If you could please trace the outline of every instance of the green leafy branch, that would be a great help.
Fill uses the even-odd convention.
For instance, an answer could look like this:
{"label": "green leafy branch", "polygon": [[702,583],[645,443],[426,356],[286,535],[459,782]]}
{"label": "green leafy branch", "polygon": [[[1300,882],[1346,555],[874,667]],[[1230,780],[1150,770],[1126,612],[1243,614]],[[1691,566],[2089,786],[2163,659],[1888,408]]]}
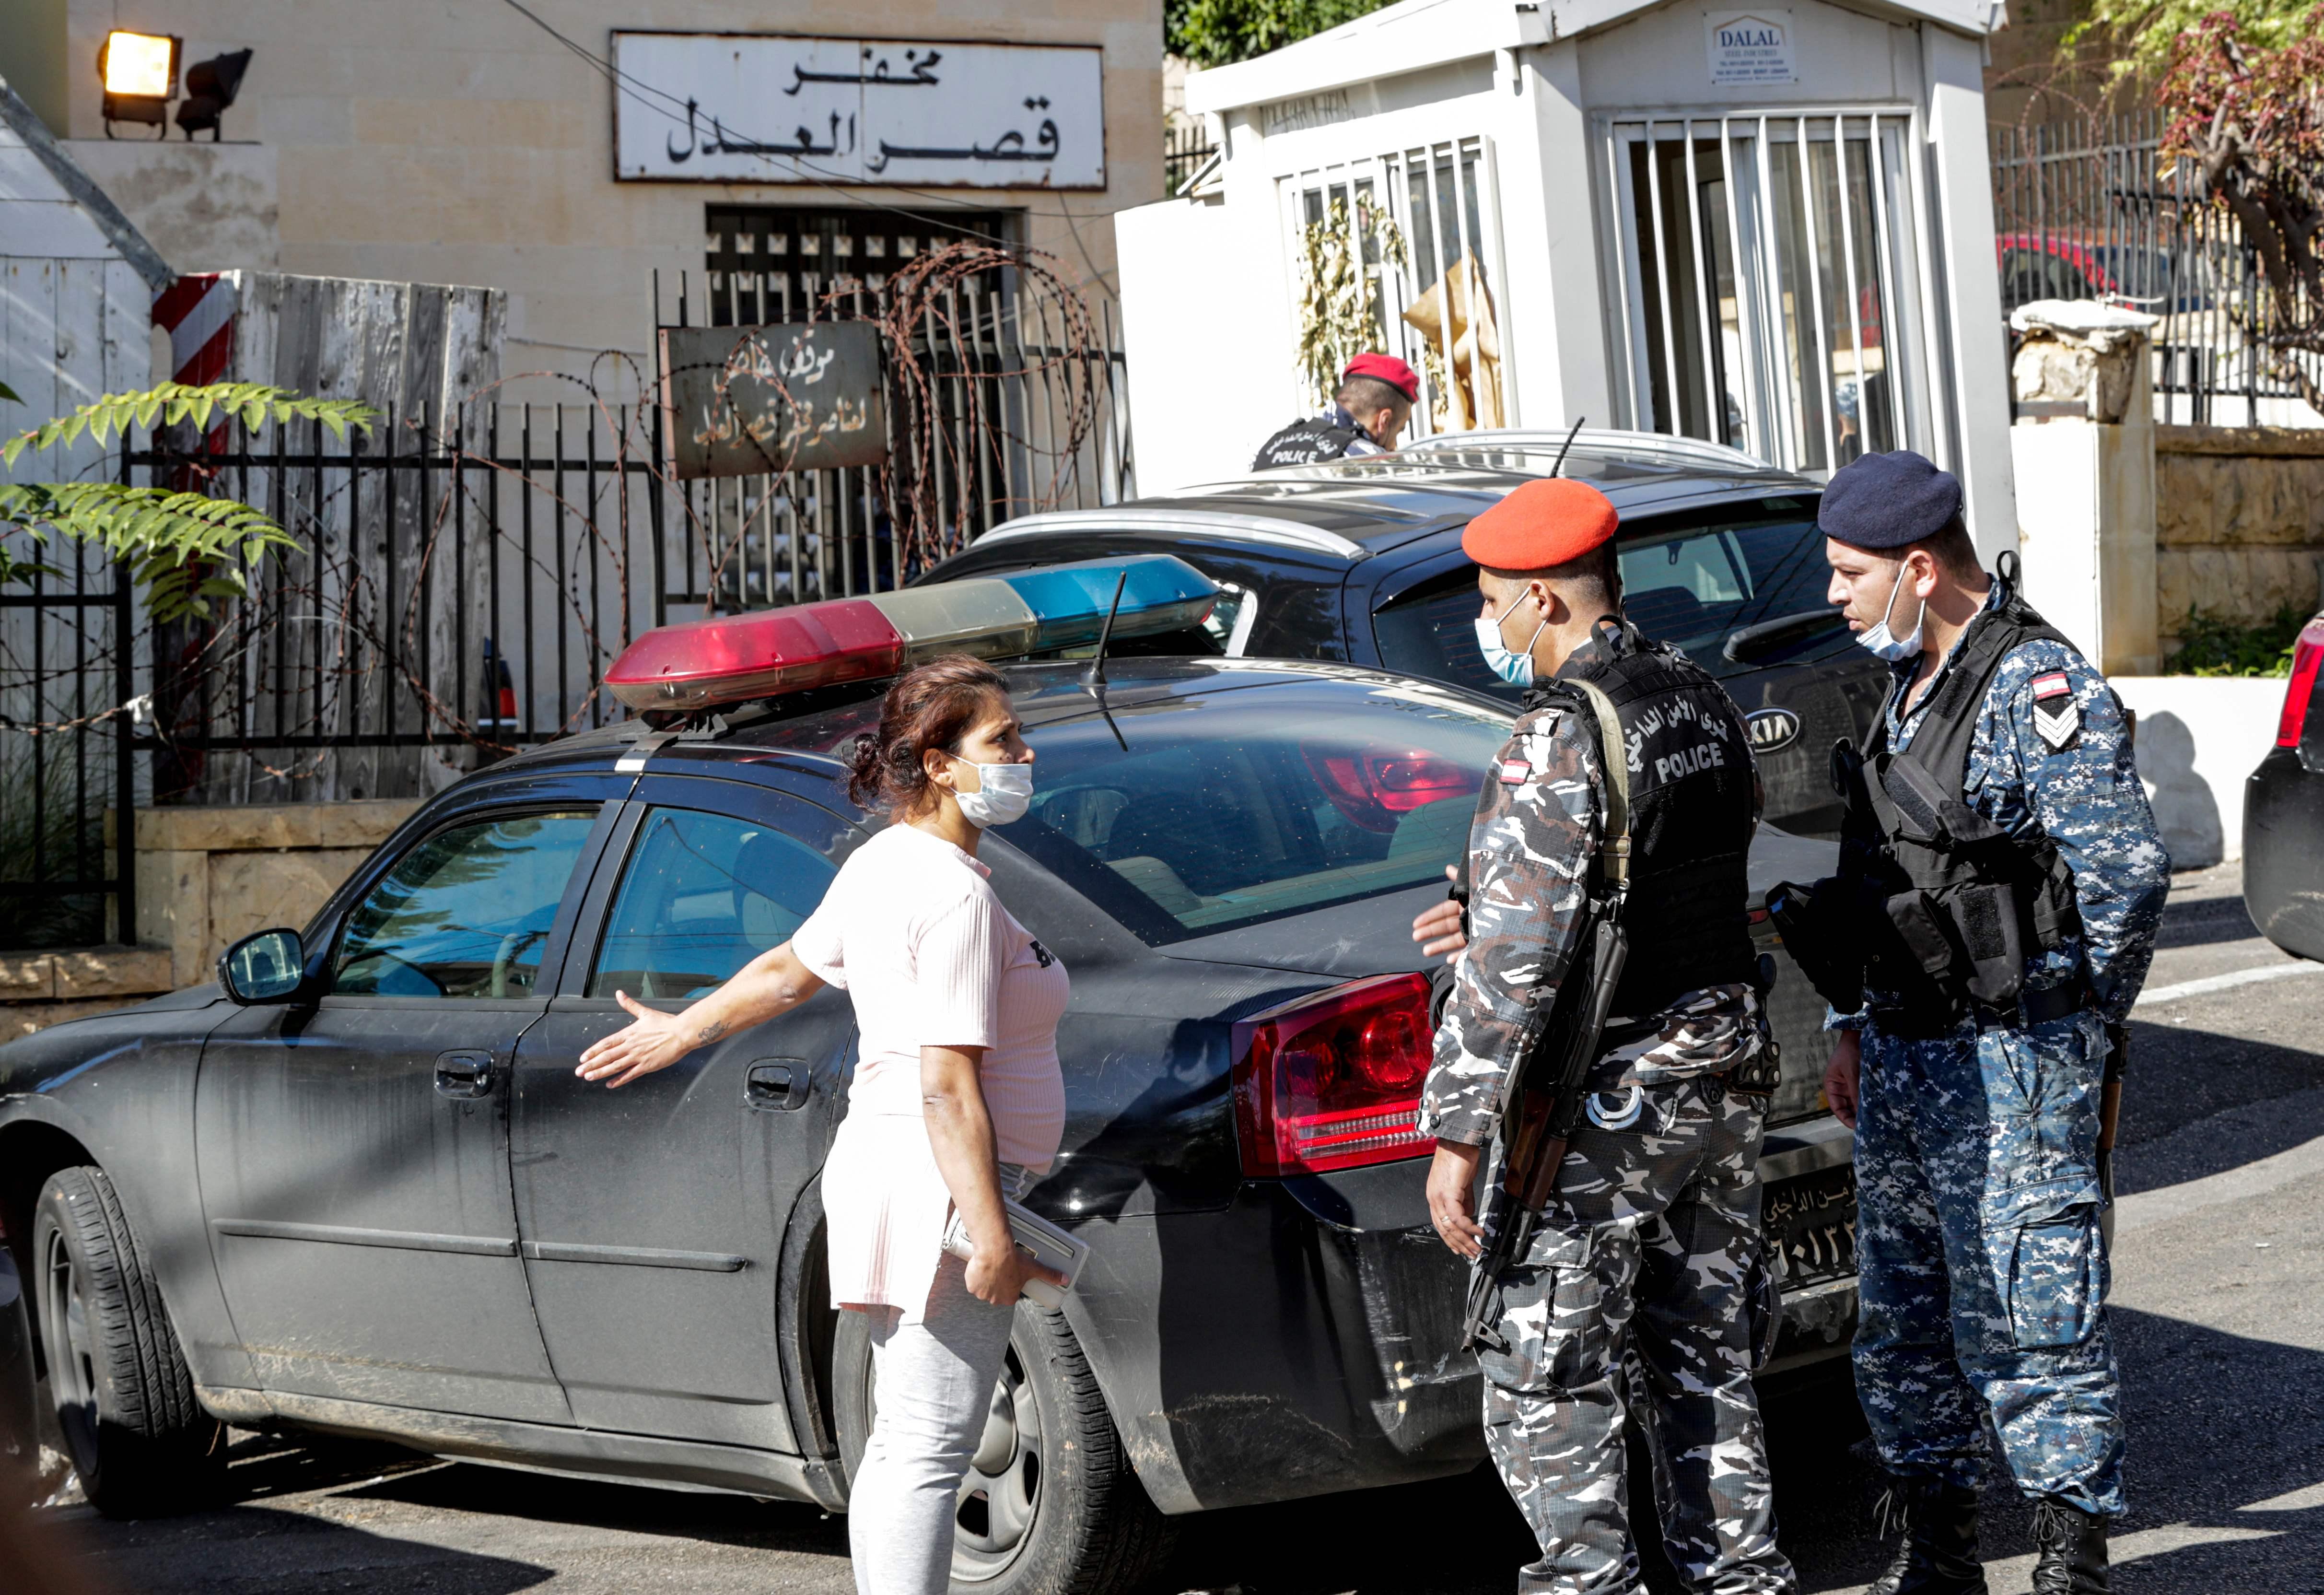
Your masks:
{"label": "green leafy branch", "polygon": [[[259,510],[230,498],[110,482],[0,484],[0,533],[22,529],[35,544],[45,546],[51,535],[102,548],[109,558],[125,561],[146,589],[149,612],[157,623],[209,613],[209,599],[246,596],[246,583],[233,560],[254,566],[271,552],[296,549],[296,539]],[[318,422],[344,439],[350,426],[368,429],[379,412],[357,401],[312,399],[262,383],[166,384],[147,390],[109,395],[0,443],[0,461],[12,468],[25,450],[42,451],[88,437],[100,445],[131,428],[189,424],[206,432],[213,416],[224,413],[252,431],[298,419]],[[0,585],[61,574],[53,567],[0,549]],[[0,397],[23,401],[0,383]]]}
{"label": "green leafy branch", "polygon": [[1382,264],[1402,271],[1408,262],[1405,240],[1393,218],[1360,196],[1352,226],[1346,203],[1336,198],[1330,202],[1323,218],[1305,226],[1299,239],[1297,327],[1299,366],[1306,380],[1328,400],[1339,384],[1344,365],[1356,355],[1380,346],[1385,337],[1379,312]]}

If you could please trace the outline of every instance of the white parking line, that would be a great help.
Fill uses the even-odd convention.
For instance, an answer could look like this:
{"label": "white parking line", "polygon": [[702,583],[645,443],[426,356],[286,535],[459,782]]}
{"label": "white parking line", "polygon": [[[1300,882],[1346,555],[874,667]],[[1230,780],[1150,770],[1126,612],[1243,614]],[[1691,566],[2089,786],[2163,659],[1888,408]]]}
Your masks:
{"label": "white parking line", "polygon": [[2269,964],[2145,990],[2135,1000],[2134,1008],[2143,1008],[2233,990],[2246,985],[2271,982],[2324,972],[2324,963],[2299,961],[2283,963]]}

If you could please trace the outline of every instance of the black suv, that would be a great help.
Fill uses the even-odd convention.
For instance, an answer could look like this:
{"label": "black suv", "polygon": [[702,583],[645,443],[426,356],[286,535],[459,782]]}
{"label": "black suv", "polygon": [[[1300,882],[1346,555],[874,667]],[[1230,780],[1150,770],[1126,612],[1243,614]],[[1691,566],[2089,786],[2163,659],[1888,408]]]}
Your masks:
{"label": "black suv", "polygon": [[1517,699],[1485,667],[1472,634],[1479,597],[1459,538],[1468,521],[1525,481],[1559,469],[1603,491],[1621,512],[1620,562],[1628,613],[1649,636],[1680,646],[1717,676],[1748,716],[1767,791],[1767,821],[1800,835],[1836,837],[1840,816],[1829,775],[1829,750],[1840,736],[1863,741],[1887,688],[1885,668],[1851,641],[1838,612],[1824,598],[1828,572],[1814,521],[1820,486],[1725,447],[1652,434],[1584,430],[1573,436],[1480,431],[1429,439],[1395,454],[1283,469],[1120,506],[1027,516],[1000,527],[922,578],[930,583],[1132,552],[1173,552],[1228,589],[1210,624],[1230,655],[1350,660]]}

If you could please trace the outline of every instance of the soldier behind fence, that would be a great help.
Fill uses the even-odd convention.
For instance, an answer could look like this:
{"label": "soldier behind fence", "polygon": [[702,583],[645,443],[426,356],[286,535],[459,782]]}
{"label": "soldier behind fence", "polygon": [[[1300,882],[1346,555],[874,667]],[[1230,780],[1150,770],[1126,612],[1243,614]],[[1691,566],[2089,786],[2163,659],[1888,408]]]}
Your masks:
{"label": "soldier behind fence", "polygon": [[[1508,1351],[1480,1351],[1488,1449],[1542,1551],[1520,1576],[1521,1590],[1624,1595],[1639,1588],[1638,1558],[1626,1521],[1625,1415],[1642,1421],[1666,1550],[1692,1590],[1740,1595],[1794,1589],[1792,1568],[1775,1546],[1768,1471],[1751,1371],[1775,1328],[1762,1255],[1757,1160],[1771,1073],[1747,921],[1745,855],[1757,814],[1757,776],[1741,716],[1710,676],[1621,620],[1613,506],[1585,484],[1556,479],[1527,484],[1469,527],[1462,547],[1480,567],[1480,646],[1499,675],[1532,690],[1484,788],[1467,858],[1466,927],[1457,900],[1420,917],[1415,938],[1459,956],[1420,1118],[1438,1146],[1428,1180],[1432,1222],[1452,1249],[1475,1258],[1479,1233],[1472,1193],[1483,1148],[1499,1129],[1507,1064],[1536,1041],[1575,950],[1577,911],[1599,881],[1608,757],[1625,761],[1631,795],[1630,957],[1554,1195],[1524,1256],[1500,1277],[1496,1328]],[[1574,678],[1591,680],[1614,703],[1624,742],[1607,749]],[[1642,1374],[1631,1399],[1618,1384],[1627,1348]]]}
{"label": "soldier behind fence", "polygon": [[1971,1595],[1987,1588],[1977,1554],[1977,1489],[1989,1468],[1988,1420],[2020,1491],[2034,1501],[2039,1595],[2098,1595],[2107,1589],[2106,1521],[2123,1511],[2123,1430],[2116,1371],[2101,1308],[2108,1270],[2099,1223],[2110,1043],[2144,978],[2168,885],[2168,860],[2135,771],[2123,708],[2098,672],[2014,592],[2012,556],[1987,576],[1963,526],[1960,484],[1917,454],[1866,455],[1836,473],[1821,503],[1834,603],[1895,675],[1882,718],[1860,756],[1843,745],[1834,770],[1848,805],[1840,874],[1776,914],[1787,945],[1833,1002],[1836,1041],[1825,1088],[1838,1117],[1856,1127],[1861,1315],[1854,1349],[1858,1393],[1904,1506],[1905,1540],[1874,1595]]}

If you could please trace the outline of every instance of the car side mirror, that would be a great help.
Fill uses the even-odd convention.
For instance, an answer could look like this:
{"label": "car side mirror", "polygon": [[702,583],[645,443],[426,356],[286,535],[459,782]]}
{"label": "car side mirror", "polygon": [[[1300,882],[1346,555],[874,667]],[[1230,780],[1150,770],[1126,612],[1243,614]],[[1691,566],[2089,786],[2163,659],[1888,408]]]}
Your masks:
{"label": "car side mirror", "polygon": [[276,927],[258,932],[235,942],[219,958],[217,973],[226,995],[236,1004],[250,1005],[286,1002],[297,995],[304,981],[304,950],[299,931]]}

